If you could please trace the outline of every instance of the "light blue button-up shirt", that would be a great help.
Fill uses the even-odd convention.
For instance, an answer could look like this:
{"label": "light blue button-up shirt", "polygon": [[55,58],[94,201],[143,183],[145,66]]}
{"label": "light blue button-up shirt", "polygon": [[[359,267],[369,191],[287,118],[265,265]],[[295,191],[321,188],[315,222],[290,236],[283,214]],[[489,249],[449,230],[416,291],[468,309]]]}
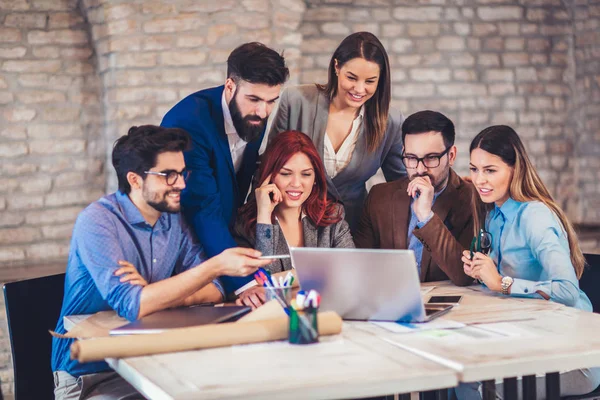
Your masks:
{"label": "light blue button-up shirt", "polygon": [[[131,321],[138,317],[142,286],[119,282],[121,278],[113,275],[119,267],[118,260],[124,260],[133,264],[141,275],[149,284],[163,280],[194,267],[205,260],[201,247],[195,243],[180,214],[162,213],[154,226],[149,225],[126,194],[119,192],[106,196],[95,202],[82,211],[75,222],[66,272],[64,301],[56,329],[57,333],[65,333],[63,317],[68,315],[91,314],[101,311],[114,310],[121,316]],[[108,365],[103,362],[81,364],[69,358],[69,347],[73,340],[53,338],[52,369],[66,371],[75,377],[108,369]],[[222,292],[220,284],[216,279],[215,283]]]}
{"label": "light blue button-up shirt", "polygon": [[589,298],[580,290],[578,280],[570,258],[570,251],[566,234],[560,220],[546,205],[538,201],[518,202],[510,198],[500,207],[495,207],[486,217],[486,228],[492,235],[492,247],[490,256],[496,264],[501,275],[513,277],[514,282],[511,288],[511,295],[520,297],[543,298],[535,291],[542,291],[550,296],[550,300],[586,311],[593,311]]}

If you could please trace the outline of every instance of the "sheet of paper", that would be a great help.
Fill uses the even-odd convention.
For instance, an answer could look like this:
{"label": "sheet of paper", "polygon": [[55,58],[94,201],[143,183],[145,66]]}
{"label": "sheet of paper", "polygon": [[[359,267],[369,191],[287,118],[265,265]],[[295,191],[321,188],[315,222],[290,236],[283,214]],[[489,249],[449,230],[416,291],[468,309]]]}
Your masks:
{"label": "sheet of paper", "polygon": [[420,333],[420,337],[446,341],[447,342],[471,342],[475,340],[491,340],[506,339],[506,336],[496,332],[488,331],[470,326],[457,329],[435,330],[428,330]]}
{"label": "sheet of paper", "polygon": [[529,338],[539,336],[527,328],[511,323],[502,322],[500,323],[494,323],[471,325],[456,329],[434,330],[428,330],[419,333],[420,337],[459,343],[465,342],[482,341],[496,341],[511,340],[515,338]]}
{"label": "sheet of paper", "polygon": [[373,321],[372,324],[379,326],[389,331],[396,333],[410,333],[420,331],[435,330],[456,329],[465,327],[465,324],[449,320],[439,318],[432,321],[424,323],[410,323],[388,322]]}
{"label": "sheet of paper", "polygon": [[534,332],[516,324],[507,322],[501,322],[497,323],[479,324],[475,326],[478,328],[487,331],[497,333],[504,336],[513,338],[518,337],[533,337],[538,336]]}
{"label": "sheet of paper", "polygon": [[422,297],[424,296],[434,289],[435,289],[435,286],[428,286],[426,287],[421,287],[420,289],[420,293]]}

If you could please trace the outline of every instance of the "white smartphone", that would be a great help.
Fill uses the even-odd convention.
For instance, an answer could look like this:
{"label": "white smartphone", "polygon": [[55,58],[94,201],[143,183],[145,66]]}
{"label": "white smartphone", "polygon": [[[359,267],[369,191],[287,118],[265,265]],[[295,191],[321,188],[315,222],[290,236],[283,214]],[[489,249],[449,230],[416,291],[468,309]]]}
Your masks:
{"label": "white smartphone", "polygon": [[263,256],[259,257],[259,259],[268,260],[282,259],[286,259],[290,258],[290,255],[266,255],[268,256]]}

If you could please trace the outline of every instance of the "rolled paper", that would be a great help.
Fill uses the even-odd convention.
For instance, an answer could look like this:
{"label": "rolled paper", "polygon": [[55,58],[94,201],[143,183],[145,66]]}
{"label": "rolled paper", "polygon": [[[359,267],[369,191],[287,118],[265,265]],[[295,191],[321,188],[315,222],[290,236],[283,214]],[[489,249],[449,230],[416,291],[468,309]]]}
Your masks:
{"label": "rolled paper", "polygon": [[[71,346],[71,359],[75,359],[81,363],[104,360],[106,358],[122,358],[219,347],[288,339],[289,320],[286,316],[285,317],[259,321],[216,324],[170,330],[159,334],[148,334],[108,337],[76,341]],[[342,319],[333,311],[318,313],[318,331],[321,336],[339,334],[342,328]]]}

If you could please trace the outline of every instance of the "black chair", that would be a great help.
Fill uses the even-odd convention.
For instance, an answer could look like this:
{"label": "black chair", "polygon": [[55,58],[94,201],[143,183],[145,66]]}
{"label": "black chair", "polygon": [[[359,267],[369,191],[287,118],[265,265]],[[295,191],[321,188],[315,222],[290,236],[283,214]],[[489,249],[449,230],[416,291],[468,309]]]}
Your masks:
{"label": "black chair", "polygon": [[64,291],[65,273],[4,284],[5,306],[11,345],[13,363],[15,387],[15,400],[54,400],[54,383],[51,368],[51,348],[52,340],[48,330],[54,330],[60,314]]}
{"label": "black chair", "polygon": [[584,270],[582,277],[580,279],[579,284],[582,291],[586,293],[592,304],[594,313],[600,313],[600,290],[597,289],[600,288],[600,254],[584,254],[584,256],[588,265]]}
{"label": "black chair", "polygon": [[[588,265],[585,269],[579,283],[581,290],[585,292],[592,304],[594,313],[600,313],[600,292],[598,289],[600,286],[600,254],[584,254],[584,256]],[[569,396],[563,398],[566,400],[600,399],[600,387],[588,394],[579,396]]]}

